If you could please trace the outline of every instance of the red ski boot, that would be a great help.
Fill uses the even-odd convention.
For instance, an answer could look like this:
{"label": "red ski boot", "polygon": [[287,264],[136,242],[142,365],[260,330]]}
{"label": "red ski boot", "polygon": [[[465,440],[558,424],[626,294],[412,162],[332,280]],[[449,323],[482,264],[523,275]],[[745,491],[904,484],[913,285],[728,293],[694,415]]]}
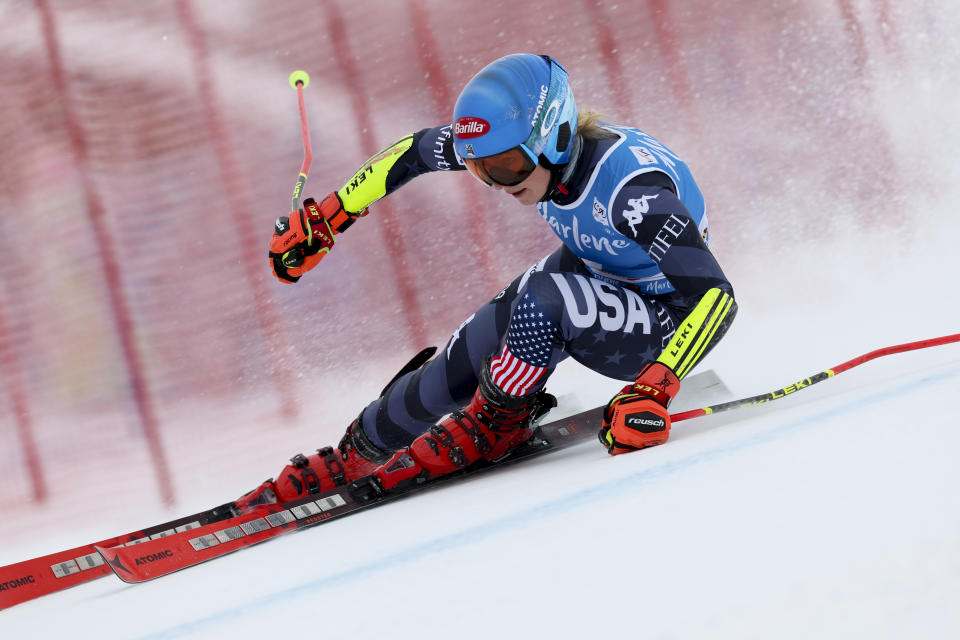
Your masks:
{"label": "red ski boot", "polygon": [[488,357],[484,362],[477,391],[468,405],[442,421],[414,440],[408,448],[395,452],[388,461],[372,472],[376,482],[382,490],[388,491],[407,487],[463,468],[479,460],[495,460],[505,455],[510,449],[527,441],[533,436],[532,425],[557,403],[553,396],[540,391],[523,396],[513,396],[500,389],[491,380]]}
{"label": "red ski boot", "polygon": [[301,453],[291,458],[291,463],[280,472],[277,480],[270,478],[257,488],[234,502],[242,512],[246,512],[259,505],[285,502],[345,485],[359,478],[370,475],[374,470],[389,459],[392,452],[381,449],[372,443],[360,427],[360,416],[349,427],[336,448],[326,446],[308,457]]}

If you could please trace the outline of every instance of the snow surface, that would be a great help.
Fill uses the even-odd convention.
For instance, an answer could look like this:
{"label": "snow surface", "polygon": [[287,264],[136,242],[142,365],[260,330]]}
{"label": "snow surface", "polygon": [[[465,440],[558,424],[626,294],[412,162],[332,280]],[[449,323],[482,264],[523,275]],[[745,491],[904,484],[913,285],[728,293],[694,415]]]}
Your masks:
{"label": "snow surface", "polygon": [[[2,637],[70,636],[88,638],[193,638],[268,637],[277,633],[330,637],[448,637],[853,638],[946,638],[960,630],[960,467],[955,463],[960,440],[952,408],[960,380],[960,347],[953,345],[879,359],[774,403],[676,424],[668,445],[612,459],[594,442],[260,545],[154,582],[130,587],[110,577],[13,608],[0,615]],[[794,333],[774,312],[741,318],[743,325],[711,357],[711,364],[738,396],[772,390],[883,344],[870,339]],[[562,368],[554,382],[570,409],[609,394],[608,383],[572,366]],[[791,337],[767,347],[765,384],[741,388],[742,347],[783,334]],[[950,333],[937,320],[921,322],[929,332],[885,325],[894,342]],[[881,297],[876,312],[889,313],[894,301],[862,288],[849,292],[854,309],[872,295]],[[863,319],[851,313],[842,324],[856,325]]]}
{"label": "snow surface", "polygon": [[[559,638],[960,638],[960,442],[955,401],[960,384],[960,346],[952,345],[882,358],[774,403],[679,423],[667,445],[612,459],[594,442],[264,544],[154,582],[130,587],[110,577],[0,612],[1,638],[264,638],[272,636],[430,638],[546,637]],[[958,223],[956,87],[920,64],[887,81],[877,92],[902,171],[894,182],[877,183],[905,215],[859,218],[854,232],[839,220],[821,236],[755,238],[751,254],[726,255],[722,236],[713,238],[740,303],[741,312],[729,335],[700,368],[714,368],[737,398],[770,391],[879,347],[949,334],[959,331],[955,251]],[[97,512],[97,496],[88,496],[76,506],[90,515],[47,526],[36,539],[0,550],[3,564],[172,518],[179,513],[131,512],[108,517]],[[570,411],[604,402],[620,386],[566,362],[549,384]],[[234,479],[213,480],[181,513],[236,497]],[[784,199],[772,219],[801,219],[823,194]],[[956,39],[938,63],[956,70]]]}

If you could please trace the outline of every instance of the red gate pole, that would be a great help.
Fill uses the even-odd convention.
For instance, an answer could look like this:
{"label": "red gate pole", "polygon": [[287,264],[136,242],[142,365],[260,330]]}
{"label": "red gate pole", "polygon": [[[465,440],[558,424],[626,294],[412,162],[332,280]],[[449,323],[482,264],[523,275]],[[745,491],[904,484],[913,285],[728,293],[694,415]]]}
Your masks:
{"label": "red gate pole", "polygon": [[[378,228],[389,255],[391,266],[389,271],[393,276],[392,283],[399,295],[408,335],[413,345],[419,348],[428,343],[425,328],[426,316],[417,297],[413,284],[418,280],[408,261],[410,257],[407,252],[402,227],[397,220],[391,205],[385,199],[376,203]],[[362,149],[368,158],[379,150],[373,133],[375,128],[369,105],[369,95],[365,90],[355,58],[351,53],[346,34],[350,32],[335,1],[325,0],[326,20],[328,27],[328,35],[334,57],[344,77],[349,93],[357,130],[360,132]]]}
{"label": "red gate pole", "polygon": [[[235,150],[230,140],[222,109],[216,95],[207,42],[189,0],[177,0],[177,10],[181,24],[187,34],[207,129],[210,134],[224,191],[232,215],[232,222],[239,236],[244,250],[240,260],[244,268],[247,284],[252,293],[256,319],[263,339],[269,352],[277,354],[289,353],[289,342],[282,326],[263,274],[267,273],[266,249],[267,235],[254,224],[255,216],[250,207]],[[290,383],[291,377],[281,370],[280,359],[272,357],[266,366],[272,371],[270,376],[278,397],[279,411],[287,425],[299,415],[299,400]],[[257,260],[253,259],[254,254],[261,257]]]}
{"label": "red gate pole", "polygon": [[73,155],[80,174],[90,222],[98,248],[101,269],[107,285],[110,307],[117,330],[127,375],[154,469],[161,498],[164,504],[171,505],[174,501],[172,482],[159,431],[151,394],[146,381],[142,359],[137,347],[133,322],[123,290],[122,280],[101,200],[94,185],[88,164],[87,143],[70,99],[67,80],[56,32],[53,13],[48,0],[35,0],[41,19],[44,42],[48,55],[55,87],[61,98]]}
{"label": "red gate pole", "polygon": [[695,140],[701,139],[701,128],[694,99],[686,64],[681,53],[682,44],[675,29],[675,22],[668,0],[646,0],[652,16],[652,28],[656,38],[659,50],[665,61],[668,74],[671,80],[672,92],[679,106],[687,116],[687,126],[691,131]]}
{"label": "red gate pole", "polygon": [[595,35],[592,39],[598,51],[600,63],[603,69],[615,103],[617,121],[629,123],[641,115],[634,111],[632,98],[630,94],[632,85],[623,68],[622,51],[631,51],[630,47],[619,47],[611,27],[612,19],[606,15],[601,4],[589,0],[583,4],[590,19],[590,25]]}
{"label": "red gate pole", "polygon": [[13,410],[17,431],[31,483],[33,499],[38,502],[44,501],[48,495],[47,489],[40,462],[33,430],[33,425],[28,408],[27,395],[17,358],[4,315],[2,306],[0,306],[0,367]]}
{"label": "red gate pole", "polygon": [[[430,24],[430,15],[424,6],[423,0],[407,0],[407,7],[421,64],[431,80],[430,91],[425,92],[432,97],[436,114],[440,121],[452,122],[453,109],[457,96],[451,90],[450,83],[441,63],[443,55]],[[490,258],[495,255],[491,248],[491,244],[484,230],[486,226],[481,224],[481,216],[476,213],[475,208],[463,204],[467,217],[470,242],[474,248],[473,255],[477,261],[482,275],[482,283],[492,291],[502,288],[503,283],[498,280]],[[461,180],[461,193],[465,204],[471,200],[471,195],[467,188],[467,182]]]}

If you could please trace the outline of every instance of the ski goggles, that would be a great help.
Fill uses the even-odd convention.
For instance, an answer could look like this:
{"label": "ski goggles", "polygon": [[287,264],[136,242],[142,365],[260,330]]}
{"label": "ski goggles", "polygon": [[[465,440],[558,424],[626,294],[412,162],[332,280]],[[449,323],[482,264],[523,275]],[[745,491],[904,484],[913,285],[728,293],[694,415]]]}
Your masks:
{"label": "ski goggles", "polygon": [[488,185],[514,186],[525,180],[537,166],[537,161],[523,144],[498,154],[481,158],[471,159],[464,158],[463,161],[467,169],[476,177]]}

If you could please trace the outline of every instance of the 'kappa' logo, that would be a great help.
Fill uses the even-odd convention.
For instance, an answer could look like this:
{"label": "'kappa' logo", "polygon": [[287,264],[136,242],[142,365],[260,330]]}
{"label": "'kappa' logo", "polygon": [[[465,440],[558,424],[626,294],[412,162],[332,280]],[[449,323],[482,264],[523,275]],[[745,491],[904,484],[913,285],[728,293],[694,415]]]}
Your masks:
{"label": "'kappa' logo", "polygon": [[657,198],[659,194],[655,195],[644,195],[639,198],[628,199],[627,205],[631,208],[623,211],[623,216],[629,225],[635,237],[638,232],[636,226],[643,222],[643,214],[648,213],[650,206],[648,200]]}

